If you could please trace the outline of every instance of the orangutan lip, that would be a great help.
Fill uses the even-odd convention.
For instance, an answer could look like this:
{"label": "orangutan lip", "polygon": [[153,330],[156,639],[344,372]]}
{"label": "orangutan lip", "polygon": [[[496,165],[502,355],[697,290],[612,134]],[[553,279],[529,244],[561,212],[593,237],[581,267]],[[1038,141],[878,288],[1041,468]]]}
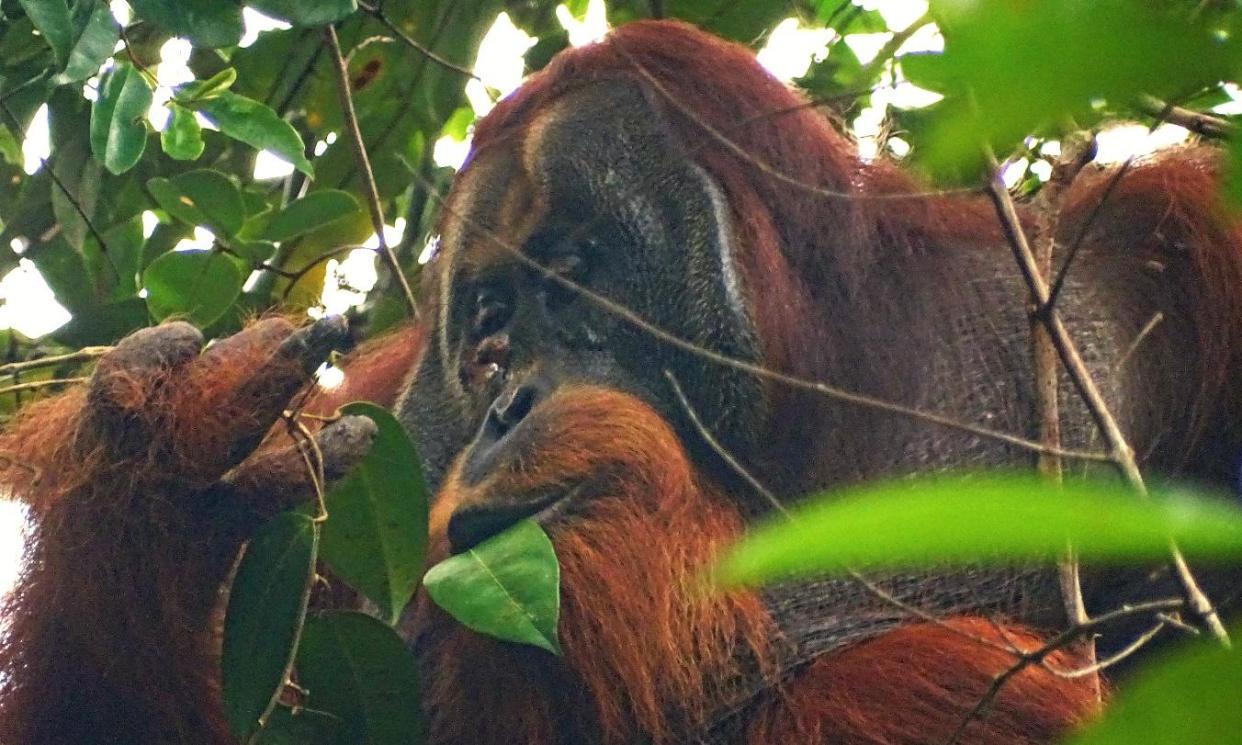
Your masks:
{"label": "orangutan lip", "polygon": [[529,518],[544,526],[554,522],[566,513],[571,503],[580,492],[580,488],[576,487],[566,491],[556,491],[516,501],[491,501],[487,503],[459,508],[450,518],[448,526],[448,536],[452,553],[460,553],[501,532],[522,520]]}

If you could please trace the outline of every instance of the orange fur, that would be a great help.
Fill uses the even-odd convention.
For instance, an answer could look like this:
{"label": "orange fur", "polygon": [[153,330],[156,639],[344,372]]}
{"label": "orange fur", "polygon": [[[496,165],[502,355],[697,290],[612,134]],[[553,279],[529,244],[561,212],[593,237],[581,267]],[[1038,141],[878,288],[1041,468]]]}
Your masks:
{"label": "orange fur", "polygon": [[[547,742],[546,732],[565,733],[566,709],[583,737],[608,743],[625,743],[644,738],[655,743],[674,742],[702,726],[716,695],[747,665],[768,670],[776,643],[767,614],[756,596],[748,593],[708,594],[698,573],[717,551],[739,535],[743,525],[737,511],[699,482],[674,433],[654,411],[634,398],[605,389],[581,388],[561,393],[537,407],[524,424],[524,431],[535,433],[493,477],[473,488],[464,487],[454,474],[438,499],[435,526],[443,531],[443,504],[461,505],[484,499],[498,490],[509,496],[550,488],[575,491],[573,515],[549,527],[562,568],[562,639],[566,669],[558,671],[547,654],[486,641],[427,608],[422,608],[425,638],[419,649],[436,665],[428,692],[431,711],[461,712],[465,707],[490,713],[486,716],[445,718],[433,733],[451,743]],[[516,708],[530,739],[521,739],[491,712],[511,712]]]}
{"label": "orange fur", "polygon": [[[1000,647],[1011,645],[1028,652],[1041,648],[1042,640],[1034,632],[1013,624],[1000,628],[981,618],[956,618],[943,627],[924,623],[908,625],[815,661],[758,714],[749,727],[749,742],[755,745],[778,743],[831,743],[835,745],[922,745],[947,742],[967,715],[986,694],[995,677],[1016,663],[1016,656]],[[1000,690],[991,706],[974,718],[962,734],[960,742],[975,745],[1036,745],[1053,741],[1096,711],[1095,681],[1089,676],[1066,680],[1042,666],[1034,665],[1013,676]],[[1087,664],[1084,656],[1069,648],[1050,654],[1046,662],[1054,670],[1068,670]]]}

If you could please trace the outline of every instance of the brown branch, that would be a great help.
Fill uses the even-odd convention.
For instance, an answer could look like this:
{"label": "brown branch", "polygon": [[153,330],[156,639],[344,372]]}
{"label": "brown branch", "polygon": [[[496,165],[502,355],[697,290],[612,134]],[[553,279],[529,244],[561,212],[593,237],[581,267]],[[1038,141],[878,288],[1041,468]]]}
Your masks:
{"label": "brown branch", "polygon": [[875,76],[886,63],[893,59],[902,46],[916,33],[926,26],[935,23],[930,10],[911,23],[904,29],[895,33],[880,49],[872,60],[861,68],[855,79],[860,82],[864,82]]}
{"label": "brown branch", "polygon": [[463,75],[481,82],[481,78],[468,68],[453,62],[437,54],[434,50],[412,38],[390,20],[379,5],[369,5],[359,1],[359,8],[371,15],[404,43],[428,59],[446,69]]}
{"label": "brown branch", "polygon": [[879,194],[872,194],[855,191],[841,191],[827,188],[791,177],[768,163],[754,156],[713,126],[682,102],[626,50],[614,35],[608,40],[650,86],[677,111],[704,131],[712,140],[721,145],[745,162],[771,178],[804,191],[826,198],[874,201],[878,202],[930,198],[962,194],[978,194],[981,190],[977,188],[964,188]]}
{"label": "brown branch", "polygon": [[97,358],[107,353],[113,347],[105,346],[96,346],[92,347],[85,347],[75,352],[0,365],[0,375],[15,375],[28,370],[64,364],[70,364],[89,361]]}
{"label": "brown branch", "polygon": [[1143,94],[1136,99],[1135,106],[1139,111],[1160,121],[1177,125],[1201,136],[1216,139],[1227,139],[1237,135],[1237,126],[1228,120],[1168,103],[1153,96]]}
{"label": "brown branch", "polygon": [[[1087,134],[1063,137],[1061,154],[1053,168],[1051,177],[1040,191],[1037,199],[1039,234],[1035,258],[1036,270],[1045,283],[1051,281],[1062,197],[1082,169],[1093,159],[1096,147],[1093,135]],[[1060,447],[1062,443],[1059,407],[1059,367],[1055,346],[1049,332],[1040,319],[1040,301],[1032,295],[1029,299],[1029,317],[1034,375],[1036,405],[1039,416],[1040,441],[1048,447]],[[1089,621],[1081,586],[1080,566],[1073,546],[1067,544],[1065,552],[1057,564],[1059,583],[1067,620],[1072,627]],[[1037,470],[1042,476],[1058,486],[1063,482],[1063,464],[1059,457],[1051,453],[1039,453],[1037,460]],[[1090,665],[1095,664],[1095,640],[1087,637],[1084,650]],[[1102,692],[1096,680],[1095,697],[1097,703],[1102,702]]]}
{"label": "brown branch", "polygon": [[89,378],[83,377],[76,377],[72,378],[51,379],[27,382],[0,387],[0,394],[4,394],[17,393],[30,390],[34,390],[55,385],[66,385],[84,382]]}
{"label": "brown branch", "polygon": [[1152,601],[1126,606],[1101,615],[1082,624],[1076,625],[1057,635],[1037,649],[1027,652],[1020,652],[1014,664],[995,676],[989,687],[960,723],[945,745],[958,745],[969,724],[986,714],[1005,685],[1014,677],[1030,666],[1038,664],[1042,665],[1050,654],[1065,647],[1085,635],[1090,634],[1114,622],[1140,614],[1156,613],[1182,607],[1186,602],[1180,598]]}
{"label": "brown branch", "polygon": [[[1129,486],[1145,498],[1148,492],[1133,451],[1055,308],[1050,302],[1050,291],[1028,242],[1012,199],[1003,183],[995,157],[988,151],[993,173],[987,189],[996,209],[1001,225],[1030,294],[1039,308],[1037,316],[1046,329],[1061,361],[1109,446],[1112,460]],[[1229,645],[1229,637],[1209,599],[1200,588],[1176,543],[1170,539],[1172,564],[1188,608],[1222,644]]]}
{"label": "brown branch", "polygon": [[334,27],[330,24],[325,27],[325,36],[335,69],[339,96],[345,125],[355,153],[364,192],[368,205],[372,224],[376,234],[380,254],[397,281],[414,320],[418,320],[418,307],[412,291],[384,235],[384,221],[379,195],[353,105],[347,68]]}
{"label": "brown branch", "polygon": [[[708,361],[797,389],[812,392],[837,401],[878,410],[935,425],[964,432],[1033,452],[1046,452],[1048,448],[1036,441],[1009,433],[965,422],[946,415],[921,410],[844,389],[836,386],[791,375],[699,346],[655,325],[628,308],[605,297],[544,266],[504,240],[491,230],[457,211],[424,178],[414,175],[448,214],[468,225],[498,248],[512,255],[517,261],[539,273],[542,277],[575,294],[659,341]],[[1111,456],[1104,453],[1060,448],[1053,451],[1062,457],[1095,462],[1111,462]]]}

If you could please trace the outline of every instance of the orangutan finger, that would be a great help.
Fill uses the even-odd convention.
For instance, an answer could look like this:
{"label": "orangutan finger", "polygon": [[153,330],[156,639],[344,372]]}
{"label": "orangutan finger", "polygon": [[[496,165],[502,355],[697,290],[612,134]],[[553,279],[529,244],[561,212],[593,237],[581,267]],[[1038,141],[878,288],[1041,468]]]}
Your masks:
{"label": "orangutan finger", "polygon": [[[237,514],[248,517],[256,525],[280,512],[302,503],[314,493],[315,480],[318,476],[313,456],[298,446],[294,445],[284,449],[262,454],[244,462],[228,473],[221,481],[222,492]],[[342,477],[368,453],[377,432],[376,426],[369,418],[360,416],[345,416],[323,428],[315,436],[318,454],[322,461],[323,487]]]}

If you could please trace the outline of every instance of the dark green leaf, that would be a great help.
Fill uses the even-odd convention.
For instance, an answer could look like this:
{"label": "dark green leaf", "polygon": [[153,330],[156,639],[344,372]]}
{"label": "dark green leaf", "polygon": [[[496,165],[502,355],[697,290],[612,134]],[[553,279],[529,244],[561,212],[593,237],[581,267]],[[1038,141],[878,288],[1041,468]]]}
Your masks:
{"label": "dark green leaf", "polygon": [[258,240],[251,241],[240,240],[230,241],[229,248],[237,257],[253,265],[261,263],[271,258],[276,250],[276,245],[268,241]]}
{"label": "dark green leaf", "polygon": [[197,46],[213,48],[236,45],[241,38],[243,31],[241,4],[235,0],[129,0],[129,4],[137,15],[160,26],[173,35],[187,37]]}
{"label": "dark green leaf", "polygon": [[344,720],[348,734],[347,741],[361,745],[416,745],[422,741],[417,675],[413,659],[401,638],[390,628],[374,618],[359,613],[336,611],[322,614],[307,620],[297,662],[299,681],[309,693],[309,703],[314,708],[328,712]]}
{"label": "dark green leaf", "polygon": [[170,157],[177,160],[195,160],[202,154],[204,147],[201,129],[193,111],[174,105],[165,128],[161,136],[162,150]]}
{"label": "dark green leaf", "polygon": [[412,595],[423,567],[427,527],[428,496],[417,453],[401,425],[388,410],[369,403],[351,403],[341,409],[342,413],[367,416],[377,424],[378,432],[370,451],[348,476],[332,487],[325,499],[330,518],[324,523],[322,557],[335,573],[378,605],[384,618],[394,624]]}
{"label": "dark green leaf", "polygon": [[[1077,736],[1070,739],[1068,745],[1235,745],[1242,730],[1242,653],[1211,643],[1198,642],[1192,646],[1185,646],[1148,667],[1124,684],[1119,695],[1111,698],[1103,719],[1089,726]],[[1230,632],[1234,641],[1242,637],[1242,626],[1235,626]]]}
{"label": "dark green leaf", "polygon": [[340,718],[325,712],[303,708],[293,710],[283,706],[277,706],[251,745],[347,745],[345,725]]}
{"label": "dark green leaf", "polygon": [[207,326],[222,316],[240,293],[245,279],[236,263],[220,251],[176,251],[159,256],[144,270],[143,279],[150,311],[157,321],[176,315],[184,316],[200,327]]}
{"label": "dark green leaf", "polygon": [[120,301],[86,308],[74,312],[72,319],[66,324],[52,333],[54,339],[65,346],[75,348],[100,345],[112,345],[131,332],[149,325],[149,316],[146,303],[142,298],[133,297]]}
{"label": "dark green leaf", "polygon": [[35,27],[52,48],[58,66],[64,66],[69,59],[70,49],[73,43],[73,32],[71,15],[66,0],[19,0],[20,4]]}
{"label": "dark green leaf", "polygon": [[119,27],[106,2],[94,1],[80,4],[79,9],[90,11],[74,26],[81,26],[72,45],[64,71],[54,78],[53,82],[60,84],[80,82],[94,75],[105,61],[112,55],[119,37]]}
{"label": "dark green leaf", "polygon": [[351,194],[337,190],[322,190],[309,193],[305,196],[290,203],[272,218],[268,225],[264,235],[266,239],[279,242],[314,230],[360,209],[358,202]]}
{"label": "dark green leaf", "polygon": [[756,528],[720,562],[717,574],[722,583],[760,583],[798,575],[811,575],[867,567],[906,567],[930,564],[1044,560],[1055,556],[1070,541],[1086,561],[1128,561],[1158,559],[1167,555],[1170,536],[1189,552],[1204,556],[1242,556],[1242,510],[1223,502],[1195,499],[1183,494],[1145,501],[1114,482],[1069,482],[1060,490],[1030,474],[992,474],[946,475],[871,484],[816,498],[792,511],[790,519],[772,519]]}
{"label": "dark green leaf", "polygon": [[356,0],[316,0],[310,3],[303,0],[249,0],[248,5],[268,15],[295,25],[312,26],[322,25],[342,20],[352,14],[357,8]]}
{"label": "dark green leaf", "polygon": [[212,98],[195,102],[194,105],[226,135],[261,150],[268,150],[291,163],[298,169],[309,176],[313,176],[312,166],[305,156],[302,140],[290,124],[279,117],[271,108],[260,102],[226,91]]}
{"label": "dark green leaf", "polygon": [[557,632],[559,612],[559,567],[552,543],[539,525],[528,518],[463,553],[452,556],[428,570],[424,578],[424,586],[433,601],[468,628],[503,640],[536,646],[558,655],[561,653]]}
{"label": "dark green leaf", "polygon": [[92,108],[90,127],[90,145],[95,158],[111,173],[120,174],[132,168],[138,161],[145,147],[147,132],[145,118],[152,101],[152,91],[139,71],[127,62],[119,62],[101,79],[99,96]]}
{"label": "dark green leaf", "polygon": [[157,177],[147,182],[147,189],[161,207],[171,215],[189,224],[209,227],[215,232],[224,236],[231,236],[240,229],[245,218],[245,207],[240,191],[228,177],[217,171],[202,169],[184,173],[169,179]]}
{"label": "dark green leaf", "polygon": [[49,132],[52,142],[56,143],[55,157],[48,162],[57,177],[51,188],[51,200],[54,213],[70,245],[80,251],[89,229],[88,221],[94,222],[103,176],[99,162],[91,157],[89,142],[81,136],[82,129],[89,127],[90,107],[77,91],[65,88],[56,91],[49,101]]}
{"label": "dark green leaf", "polygon": [[259,726],[260,719],[274,704],[283,687],[295,653],[300,629],[304,619],[314,572],[316,549],[316,531],[312,519],[290,511],[271,520],[248,545],[231,587],[225,621],[221,659],[221,681],[224,710],[232,732],[244,743]]}

